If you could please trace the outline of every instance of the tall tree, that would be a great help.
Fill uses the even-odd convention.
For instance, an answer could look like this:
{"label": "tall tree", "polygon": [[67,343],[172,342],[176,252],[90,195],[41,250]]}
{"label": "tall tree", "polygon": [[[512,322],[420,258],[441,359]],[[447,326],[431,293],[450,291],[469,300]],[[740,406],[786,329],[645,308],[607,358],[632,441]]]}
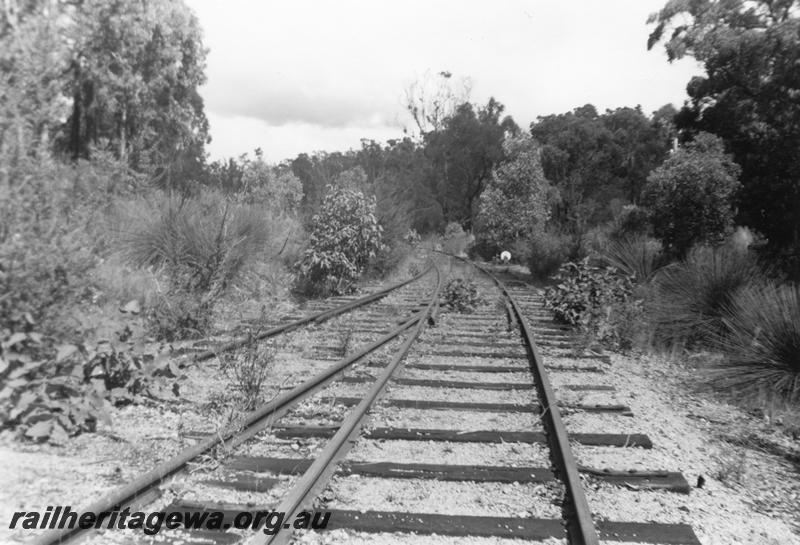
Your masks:
{"label": "tall tree", "polygon": [[25,157],[35,156],[40,157],[50,155],[53,135],[61,118],[67,113],[62,93],[63,76],[68,65],[69,53],[69,43],[63,38],[69,23],[61,3],[54,0],[20,2],[16,0],[2,0],[2,10],[0,14],[0,161],[13,165]]}
{"label": "tall tree", "polygon": [[567,113],[540,117],[530,127],[531,134],[542,144],[542,164],[545,175],[559,190],[561,200],[554,219],[563,227],[577,233],[583,233],[590,225],[611,219],[611,201],[637,202],[648,173],[664,160],[669,146],[669,128],[663,119],[666,111],[662,108],[660,117],[647,118],[639,107],[608,110],[601,116],[593,105],[588,104]]}
{"label": "tall tree", "polygon": [[707,75],[691,79],[687,87],[690,100],[675,119],[686,139],[701,130],[720,135],[742,169],[741,179],[743,186],[738,199],[739,221],[765,234],[770,250],[790,260],[788,270],[800,271],[800,156],[800,50],[800,0],[697,0],[690,2],[671,0],[648,21],[656,25],[648,41],[649,48],[662,41],[671,61],[690,55],[703,64]]}
{"label": "tall tree", "polygon": [[431,166],[428,176],[428,184],[440,207],[443,219],[447,222],[457,222],[467,229],[471,228],[478,198],[483,191],[493,168],[504,158],[503,143],[507,135],[517,135],[518,127],[510,116],[503,117],[504,106],[491,97],[486,105],[476,109],[470,102],[459,106],[454,114],[445,119],[442,130],[427,133],[424,140],[425,152]]}
{"label": "tall tree", "polygon": [[405,95],[405,106],[413,121],[420,137],[443,128],[446,119],[454,114],[459,105],[469,102],[469,98],[471,90],[471,81],[466,78],[454,78],[450,71],[442,71],[433,76],[429,72],[406,88]]}
{"label": "tall tree", "polygon": [[519,136],[506,139],[504,146],[507,160],[499,164],[493,171],[487,187],[480,197],[475,233],[478,244],[490,255],[495,255],[499,250],[509,248],[516,240],[528,238],[535,229],[543,229],[549,217],[549,205],[555,190],[544,177],[538,144],[530,137]]}
{"label": "tall tree", "polygon": [[197,19],[181,0],[86,0],[78,5],[75,16],[70,80],[66,88],[72,99],[72,111],[66,124],[64,145],[74,158],[87,157],[96,149],[109,151],[135,168],[157,175],[164,185],[171,185],[177,171],[187,170],[203,158],[203,147],[208,138],[208,125],[198,87],[205,82],[205,51]]}

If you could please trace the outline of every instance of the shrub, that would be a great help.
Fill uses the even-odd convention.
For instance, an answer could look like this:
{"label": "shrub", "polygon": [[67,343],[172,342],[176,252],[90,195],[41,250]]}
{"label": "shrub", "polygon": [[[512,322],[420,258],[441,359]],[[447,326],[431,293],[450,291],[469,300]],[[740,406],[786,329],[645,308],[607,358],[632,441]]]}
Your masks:
{"label": "shrub", "polygon": [[223,355],[223,365],[233,382],[234,387],[242,396],[243,405],[245,410],[254,410],[262,400],[262,390],[264,382],[273,365],[275,357],[277,351],[272,341],[257,341],[258,333],[248,332],[246,343],[239,350]]}
{"label": "shrub", "polygon": [[711,335],[721,331],[723,310],[731,305],[738,291],[747,286],[762,282],[763,275],[756,261],[749,252],[737,250],[726,245],[718,248],[698,247],[692,250],[684,261],[665,267],[654,279],[656,291],[652,312],[657,340],[668,344],[683,343],[690,345],[706,343]]}
{"label": "shrub", "polygon": [[574,248],[571,238],[567,235],[555,233],[545,230],[534,231],[529,240],[529,248],[527,258],[527,264],[532,276],[537,279],[544,279],[553,275],[570,256]]}
{"label": "shrub", "polygon": [[0,330],[0,380],[4,384],[0,394],[0,426],[14,429],[27,439],[62,444],[70,436],[86,431],[94,431],[100,421],[110,423],[109,406],[140,402],[143,396],[159,395],[168,388],[177,393],[179,370],[170,362],[133,349],[129,341],[132,335],[131,328],[125,327],[114,341],[103,341],[93,346],[65,344],[55,346],[49,338],[33,331],[12,333]]}
{"label": "shrub", "polygon": [[595,257],[602,256],[605,252],[611,239],[614,227],[612,223],[604,223],[593,227],[581,236],[581,244],[584,248],[587,254]]}
{"label": "shrub", "polygon": [[404,242],[413,248],[419,246],[421,242],[421,238],[418,232],[414,229],[410,228],[406,233],[403,238]]}
{"label": "shrub", "polygon": [[556,320],[566,324],[578,326],[602,342],[617,348],[630,348],[633,341],[631,320],[638,320],[643,315],[642,302],[634,298],[632,278],[611,267],[600,267],[591,264],[589,257],[577,262],[570,262],[563,265],[556,276],[557,284],[546,289],[544,302],[545,306],[553,311]]}
{"label": "shrub", "polygon": [[157,340],[171,342],[184,339],[201,338],[210,330],[213,307],[213,297],[196,295],[180,290],[175,290],[167,294],[161,294],[152,306],[148,308],[145,314],[147,319],[149,331]]}
{"label": "shrub", "polygon": [[464,313],[469,313],[475,310],[480,301],[476,284],[473,281],[462,278],[455,278],[448,282],[443,291],[442,296],[445,306],[453,310]]}
{"label": "shrub", "polygon": [[711,381],[717,386],[730,389],[737,393],[777,395],[794,402],[800,398],[800,287],[793,285],[778,286],[772,283],[746,286],[733,295],[732,300],[721,308],[721,319],[723,327],[712,336],[713,344],[724,352],[725,358],[711,371]]}
{"label": "shrub", "polygon": [[466,233],[458,222],[451,222],[446,225],[443,237],[442,246],[444,252],[454,255],[463,255],[470,243],[470,236]]}
{"label": "shrub", "polygon": [[16,327],[27,312],[43,333],[60,334],[72,328],[59,319],[72,304],[78,303],[90,296],[93,285],[88,273],[96,264],[110,237],[103,227],[101,212],[107,199],[114,195],[111,181],[105,180],[107,193],[101,193],[97,185],[100,173],[114,179],[114,171],[97,169],[83,161],[72,167],[41,160],[35,165],[26,163],[6,168],[0,175],[0,327]]}
{"label": "shrub", "polygon": [[723,144],[719,138],[706,133],[700,133],[694,141],[668,158],[663,165],[651,173],[643,190],[643,202],[650,207],[654,233],[672,253],[681,257],[696,243],[720,243],[732,226],[734,212],[732,206],[734,196],[739,187],[738,177],[741,169],[724,151]]}
{"label": "shrub", "polygon": [[649,281],[660,267],[666,263],[661,250],[661,244],[656,240],[643,235],[638,235],[617,240],[613,240],[609,242],[605,251],[602,256],[605,262],[609,265],[632,277],[637,283],[645,283]]}
{"label": "shrub", "polygon": [[508,250],[515,240],[526,239],[534,230],[543,227],[549,218],[549,202],[556,192],[544,176],[540,160],[540,148],[531,137],[520,136],[506,139],[502,146],[507,160],[501,163],[493,170],[484,190],[480,195],[475,220],[474,230],[481,253],[485,255],[495,255],[504,250]]}
{"label": "shrub", "polygon": [[168,273],[173,287],[189,293],[221,292],[234,280],[248,262],[262,254],[270,235],[265,218],[267,212],[259,207],[233,203],[217,192],[207,192],[195,199],[165,197],[152,207],[140,206],[131,219],[135,223],[129,231],[123,234],[124,254],[128,261],[135,266],[162,268]]}
{"label": "shrub", "polygon": [[650,222],[650,215],[647,209],[633,204],[629,204],[622,207],[621,212],[615,217],[610,234],[611,239],[624,239],[649,235],[652,229]]}
{"label": "shrub", "polygon": [[298,272],[297,286],[302,291],[312,295],[339,294],[351,291],[355,282],[366,267],[370,259],[374,258],[383,246],[381,240],[382,229],[375,216],[376,205],[375,199],[366,197],[362,192],[353,189],[328,187],[328,193],[324,199],[319,212],[313,219],[314,227],[310,237],[309,246],[297,266]]}

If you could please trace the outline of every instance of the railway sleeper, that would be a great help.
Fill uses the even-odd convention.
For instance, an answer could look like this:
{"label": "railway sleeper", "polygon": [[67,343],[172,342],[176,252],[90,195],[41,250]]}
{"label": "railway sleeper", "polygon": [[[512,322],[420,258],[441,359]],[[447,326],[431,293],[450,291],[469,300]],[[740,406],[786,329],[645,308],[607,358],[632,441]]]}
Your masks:
{"label": "railway sleeper", "polygon": [[[379,478],[422,479],[448,481],[517,483],[545,483],[557,480],[554,472],[549,468],[525,466],[517,467],[478,465],[425,464],[411,463],[344,461],[337,468],[337,475],[355,475]],[[660,490],[688,494],[692,488],[680,472],[656,471],[611,471],[588,468],[579,468],[580,472],[601,482],[637,490]],[[315,460],[311,459],[264,457],[236,457],[227,462],[225,467],[240,472],[235,475],[236,483],[244,483],[246,491],[260,491],[264,484],[255,485],[251,488],[246,488],[248,480],[255,483],[280,482],[278,478],[271,478],[253,474],[298,475],[304,473]],[[203,485],[215,485],[215,481],[203,481]]]}
{"label": "railway sleeper", "polygon": [[[505,431],[493,430],[465,431],[441,429],[413,428],[373,428],[365,431],[363,437],[369,439],[425,441],[502,443],[547,444],[546,433],[533,431]],[[642,434],[569,433],[570,439],[580,444],[588,446],[633,447],[649,449],[653,446],[649,436]],[[309,426],[301,426],[273,428],[272,432],[278,438],[284,439],[307,438],[328,438],[333,436],[339,428],[335,426]]]}

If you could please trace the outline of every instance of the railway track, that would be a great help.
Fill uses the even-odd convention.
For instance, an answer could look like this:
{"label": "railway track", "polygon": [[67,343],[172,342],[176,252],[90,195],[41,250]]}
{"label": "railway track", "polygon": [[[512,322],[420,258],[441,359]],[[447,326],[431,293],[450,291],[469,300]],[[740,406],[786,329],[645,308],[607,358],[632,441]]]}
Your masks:
{"label": "railway track", "polygon": [[[499,279],[471,271],[471,264],[455,262],[458,275],[473,276],[480,285],[484,301],[473,314],[440,313],[435,328],[425,329],[443,279],[440,275],[423,310],[416,290],[404,300],[415,313],[392,331],[330,366],[326,372],[276,399],[250,418],[260,423],[223,438],[228,454],[214,471],[192,474],[179,485],[202,500],[175,498],[158,508],[170,512],[220,512],[231,529],[239,512],[278,511],[291,521],[298,512],[314,509],[329,512],[326,543],[430,543],[434,535],[444,543],[503,543],[512,538],[515,542],[589,544],[616,542],[694,545],[700,543],[689,525],[638,521],[612,521],[595,518],[587,492],[597,487],[687,494],[690,488],[682,474],[651,468],[645,471],[611,470],[578,464],[572,450],[583,445],[625,451],[652,448],[652,439],[622,423],[632,415],[630,407],[603,399],[614,387],[603,380],[604,356],[577,351],[570,331],[553,323],[534,290],[514,279]],[[186,532],[159,535],[159,542],[272,544],[310,541],[308,532],[279,531],[274,533],[232,530],[225,532]],[[383,333],[369,316],[345,327],[370,334]],[[91,542],[106,543],[118,533],[129,542],[147,542],[137,535],[109,532],[93,536]],[[139,503],[156,500],[164,484],[138,493]],[[574,431],[572,427],[585,416],[590,426],[611,428]],[[182,468],[197,455],[198,447],[183,455]],[[36,543],[56,543],[51,534]],[[340,375],[360,361],[354,372]]]}
{"label": "railway track", "polygon": [[[355,368],[368,356],[372,356],[388,349],[435,315],[438,287],[441,276],[437,265],[432,265],[415,277],[360,297],[333,298],[308,305],[312,314],[298,317],[286,317],[279,323],[257,334],[256,339],[261,341],[309,326],[324,325],[328,332],[336,334],[343,326],[358,341],[359,333],[365,333],[366,341],[352,348],[322,345],[320,353],[315,353],[318,372],[276,396],[273,400],[242,416],[224,431],[191,433],[199,442],[110,494],[82,508],[82,512],[109,513],[128,507],[132,509],[164,510],[167,506],[160,500],[177,479],[182,478],[199,459],[221,456],[220,448],[229,453],[256,441],[265,433],[269,434],[273,424]],[[49,531],[35,538],[31,543],[50,544],[84,541],[100,543],[115,542],[129,542],[137,535],[76,527]],[[182,365],[198,364],[223,353],[242,347],[248,339],[234,339],[208,349],[201,347],[187,353]],[[226,536],[200,533],[187,538],[194,543],[226,543]],[[380,301],[388,296],[395,298],[390,304]],[[434,286],[428,285],[425,278],[435,278]],[[366,318],[369,330],[360,327]],[[186,535],[175,538],[186,543]],[[351,317],[348,327],[342,322]],[[223,488],[231,483],[221,483]]]}

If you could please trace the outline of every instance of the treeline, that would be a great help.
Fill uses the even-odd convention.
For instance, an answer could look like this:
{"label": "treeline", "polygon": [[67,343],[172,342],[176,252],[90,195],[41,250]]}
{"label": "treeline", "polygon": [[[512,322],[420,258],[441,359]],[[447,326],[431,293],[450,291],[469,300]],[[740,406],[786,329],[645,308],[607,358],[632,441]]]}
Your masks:
{"label": "treeline", "polygon": [[183,3],[165,0],[127,2],[120,0],[89,0],[80,2],[3,0],[3,9],[0,13],[0,160],[8,169],[29,160],[43,160],[53,157],[72,160],[110,157],[138,172],[144,173],[166,188],[198,176],[204,161],[204,145],[208,140],[208,125],[198,87],[205,82],[205,50],[197,19]]}

